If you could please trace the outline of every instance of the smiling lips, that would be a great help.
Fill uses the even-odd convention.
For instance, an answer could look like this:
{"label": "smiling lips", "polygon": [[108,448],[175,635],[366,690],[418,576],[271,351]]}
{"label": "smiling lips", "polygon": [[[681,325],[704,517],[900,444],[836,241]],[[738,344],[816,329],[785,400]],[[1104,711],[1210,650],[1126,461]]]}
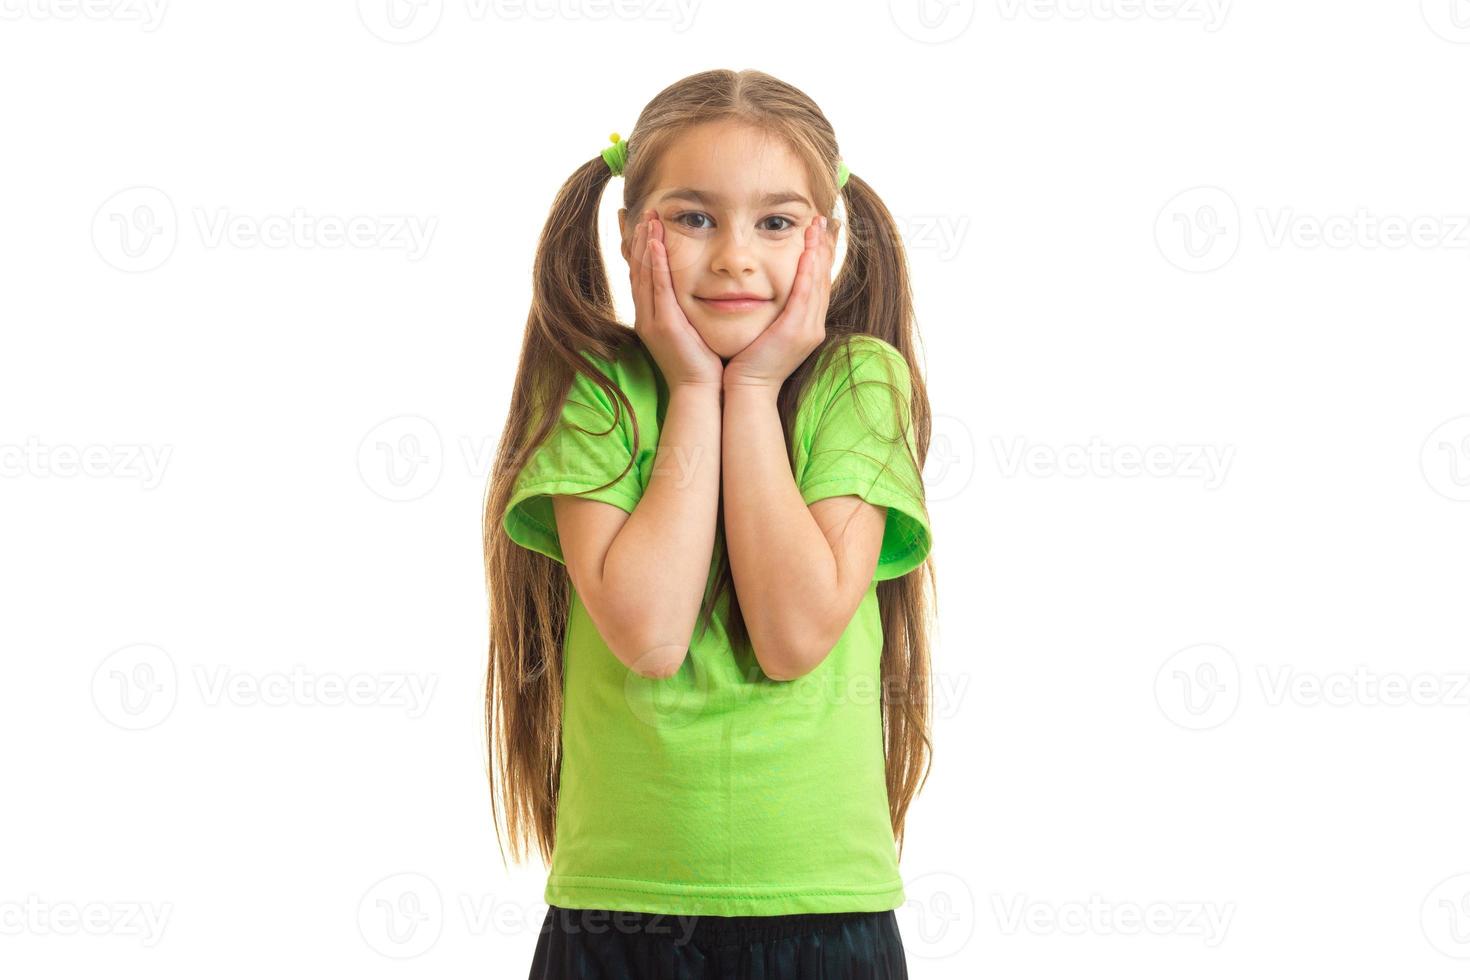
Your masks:
{"label": "smiling lips", "polygon": [[755,309],[769,302],[769,299],[750,293],[728,293],[710,297],[695,297],[701,302],[716,312],[743,312]]}

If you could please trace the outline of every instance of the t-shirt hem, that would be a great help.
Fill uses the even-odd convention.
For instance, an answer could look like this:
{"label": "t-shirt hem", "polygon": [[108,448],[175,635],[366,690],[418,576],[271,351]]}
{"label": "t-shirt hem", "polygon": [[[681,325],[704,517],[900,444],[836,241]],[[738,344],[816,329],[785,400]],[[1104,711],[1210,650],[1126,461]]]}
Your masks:
{"label": "t-shirt hem", "polygon": [[557,529],[537,519],[528,505],[539,498],[560,495],[579,495],[586,499],[599,500],[633,513],[639,501],[636,496],[618,486],[601,487],[606,481],[597,477],[571,477],[518,488],[505,510],[503,526],[510,539],[517,544],[565,564]]}
{"label": "t-shirt hem", "polygon": [[913,499],[869,478],[852,475],[840,475],[809,484],[801,488],[802,500],[809,505],[819,500],[837,496],[855,495],[876,506],[883,506],[903,514],[905,519],[896,525],[901,530],[897,540],[887,540],[890,536],[885,529],[884,549],[880,554],[875,573],[875,581],[900,577],[923,564],[932,546],[932,535],[924,508]]}
{"label": "t-shirt hem", "polygon": [[842,912],[880,912],[903,906],[905,898],[901,879],[871,887],[816,886],[812,888],[775,889],[677,884],[616,878],[562,875],[549,875],[543,898],[547,904],[560,907],[682,915],[747,916]]}
{"label": "t-shirt hem", "polygon": [[[553,481],[519,488],[514,499],[506,508],[510,511],[526,500],[541,496],[576,495],[613,504],[631,513],[640,501],[640,496],[617,485],[603,486],[607,481],[599,476],[586,477],[566,477]],[[534,522],[545,530],[549,530],[538,522]]]}

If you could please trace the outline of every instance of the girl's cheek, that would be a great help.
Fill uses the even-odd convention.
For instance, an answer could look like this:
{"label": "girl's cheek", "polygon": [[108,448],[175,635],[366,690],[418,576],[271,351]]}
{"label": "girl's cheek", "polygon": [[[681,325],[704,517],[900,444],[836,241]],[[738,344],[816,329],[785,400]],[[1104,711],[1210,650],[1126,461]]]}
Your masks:
{"label": "girl's cheek", "polygon": [[788,261],[783,270],[783,276],[784,292],[789,293],[794,286],[799,264],[800,252],[797,252],[795,256],[788,256]]}
{"label": "girl's cheek", "polygon": [[676,286],[680,285],[681,280],[698,257],[697,249],[692,247],[688,239],[676,232],[667,231],[669,226],[665,225],[665,243],[671,274]]}

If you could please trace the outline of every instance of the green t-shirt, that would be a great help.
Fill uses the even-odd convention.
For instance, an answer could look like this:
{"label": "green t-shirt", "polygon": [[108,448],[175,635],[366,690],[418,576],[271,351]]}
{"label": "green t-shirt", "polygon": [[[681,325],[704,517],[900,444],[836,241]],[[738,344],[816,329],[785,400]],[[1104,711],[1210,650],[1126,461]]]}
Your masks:
{"label": "green t-shirt", "polygon": [[[886,791],[881,724],[881,627],[875,582],[909,573],[924,561],[932,541],[920,477],[912,462],[913,428],[897,441],[899,420],[907,422],[910,390],[907,364],[894,347],[874,337],[859,336],[849,359],[839,351],[802,397],[794,423],[794,479],[805,503],[849,493],[889,509],[876,575],[839,642],[817,668],[791,682],[767,679],[752,655],[734,650],[724,629],[729,600],[722,596],[708,629],[697,629],[678,673],[666,679],[645,678],[630,670],[609,650],[572,588],[565,647],[562,757],[554,852],[543,900],[562,907],[723,916],[889,910],[904,904]],[[520,473],[504,518],[505,530],[516,543],[563,562],[550,496],[589,490],[614,478],[632,458],[632,421],[625,410],[614,428],[615,408],[599,386],[578,374],[556,427]],[[632,513],[650,479],[669,391],[644,345],[633,339],[612,364],[584,354],[620,386],[636,410],[641,436],[637,462],[621,481],[587,495]]]}

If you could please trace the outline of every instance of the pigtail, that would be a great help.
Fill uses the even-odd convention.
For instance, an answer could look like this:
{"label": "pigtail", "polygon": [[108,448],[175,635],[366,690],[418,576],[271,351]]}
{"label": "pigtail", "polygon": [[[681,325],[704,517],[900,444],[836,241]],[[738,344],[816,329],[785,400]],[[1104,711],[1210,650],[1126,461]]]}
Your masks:
{"label": "pigtail", "polygon": [[[602,196],[612,176],[605,161],[599,156],[580,166],[561,187],[543,229],[533,268],[533,308],[528,328],[559,350],[570,340],[590,341],[599,356],[609,355],[627,329],[617,322],[610,285],[598,241],[598,214]],[[574,325],[572,330],[557,329],[566,325]]]}
{"label": "pigtail", "polygon": [[521,469],[554,428],[577,371],[586,374],[603,387],[615,409],[614,428],[620,423],[622,411],[633,412],[620,388],[578,353],[585,350],[610,363],[631,333],[617,322],[611,290],[598,243],[598,209],[611,174],[600,156],[580,166],[560,188],[542,232],[533,267],[533,294],[509,409],[486,492],[482,518],[483,555],[489,606],[489,650],[485,684],[485,732],[492,817],[504,860],[506,836],[517,864],[531,847],[551,863],[560,772],[563,680],[562,651],[569,612],[570,582],[565,567],[552,558],[516,545],[504,530],[503,518]]}
{"label": "pigtail", "polygon": [[843,333],[863,333],[879,337],[896,347],[908,358],[912,353],[907,348],[913,309],[911,288],[903,249],[896,222],[886,206],[869,185],[856,174],[850,174],[841,192],[846,216],[847,249],[840,275],[833,285],[828,311],[828,322]]}
{"label": "pigtail", "polygon": [[[912,426],[916,472],[922,473],[930,442],[931,424],[929,401],[912,342],[914,313],[905,253],[897,224],[888,208],[868,183],[851,173],[841,191],[846,213],[847,249],[841,271],[833,285],[828,311],[829,342],[855,332],[877,336],[895,347],[909,364],[911,391],[909,406],[895,406],[900,421]],[[901,858],[907,807],[927,779],[932,761],[931,723],[932,679],[929,658],[931,621],[937,612],[934,561],[932,553],[921,566],[898,578],[878,582],[877,592],[884,637],[882,660],[882,710],[890,816]]]}

